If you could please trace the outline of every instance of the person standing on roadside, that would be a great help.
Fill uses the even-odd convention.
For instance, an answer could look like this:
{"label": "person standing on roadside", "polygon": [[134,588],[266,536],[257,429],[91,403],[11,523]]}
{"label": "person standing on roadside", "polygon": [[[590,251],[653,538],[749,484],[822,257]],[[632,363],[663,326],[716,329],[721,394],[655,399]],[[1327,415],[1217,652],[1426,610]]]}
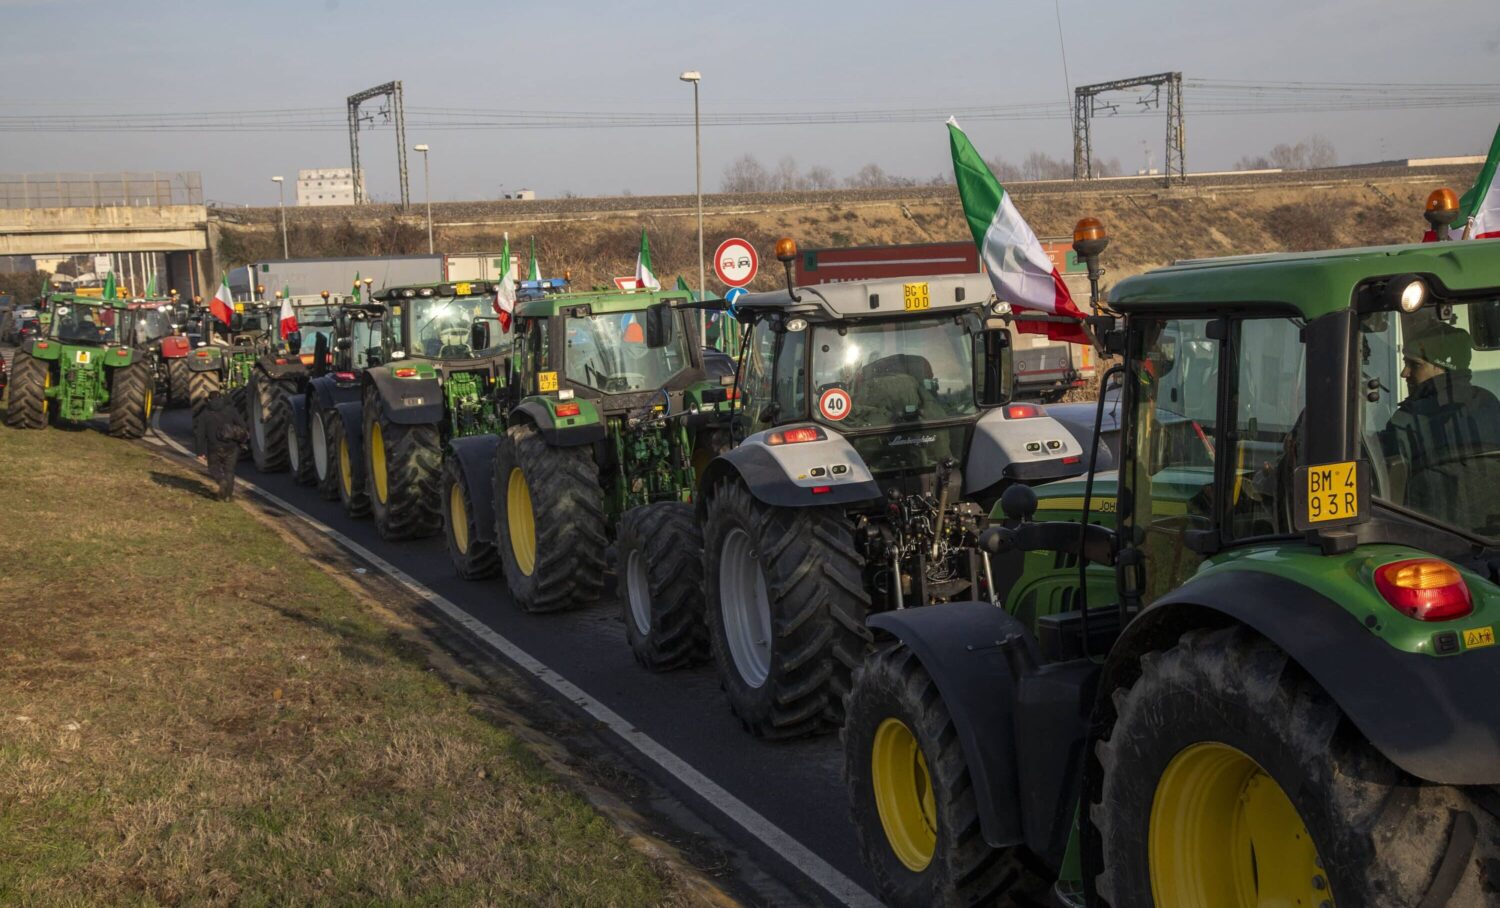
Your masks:
{"label": "person standing on roadside", "polygon": [[217,499],[226,502],[232,498],[236,465],[242,444],[249,440],[249,433],[242,416],[234,406],[230,397],[216,391],[210,394],[207,402],[196,418],[194,428],[199,462],[206,464],[210,475],[218,484]]}

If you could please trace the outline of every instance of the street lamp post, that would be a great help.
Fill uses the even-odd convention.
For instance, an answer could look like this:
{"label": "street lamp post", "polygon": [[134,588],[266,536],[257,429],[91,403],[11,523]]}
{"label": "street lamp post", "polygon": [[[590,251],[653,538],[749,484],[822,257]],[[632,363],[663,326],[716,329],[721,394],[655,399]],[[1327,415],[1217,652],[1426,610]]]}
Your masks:
{"label": "street lamp post", "polygon": [[[707,299],[703,217],[702,187],[701,132],[699,109],[699,84],[701,80],[701,73],[697,71],[684,71],[680,76],[680,81],[692,83],[694,98],[695,155],[698,242],[698,254],[700,270],[699,293],[701,298]],[[706,313],[700,310],[700,343],[706,343]]]}
{"label": "street lamp post", "polygon": [[284,203],[284,178],[281,176],[274,176],[270,179],[278,185],[278,206],[280,210],[281,229],[283,237],[283,259],[289,259],[289,244],[287,232],[287,226]]}
{"label": "street lamp post", "polygon": [[428,165],[428,158],[429,146],[425,144],[418,144],[414,146],[414,150],[422,154],[424,162],[424,189],[426,196],[427,218],[427,225],[429,244],[429,254],[433,254],[434,250],[433,225],[430,189],[430,173]]}

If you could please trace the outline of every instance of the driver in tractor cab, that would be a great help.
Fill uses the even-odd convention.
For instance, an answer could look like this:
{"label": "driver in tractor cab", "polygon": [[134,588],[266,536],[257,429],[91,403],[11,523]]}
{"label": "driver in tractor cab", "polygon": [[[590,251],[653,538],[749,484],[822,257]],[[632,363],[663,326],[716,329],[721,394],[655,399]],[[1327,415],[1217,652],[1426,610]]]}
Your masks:
{"label": "driver in tractor cab", "polygon": [[[1402,350],[1404,366],[1400,374],[1408,388],[1408,397],[1397,406],[1380,438],[1386,456],[1409,465],[1402,503],[1426,513],[1446,513],[1475,507],[1488,508],[1491,495],[1485,493],[1500,481],[1500,402],[1491,391],[1474,384],[1470,367],[1474,347],[1468,331],[1435,320],[1421,328],[1413,327]],[[1465,526],[1484,526],[1489,514],[1476,514],[1473,522],[1461,522]]]}

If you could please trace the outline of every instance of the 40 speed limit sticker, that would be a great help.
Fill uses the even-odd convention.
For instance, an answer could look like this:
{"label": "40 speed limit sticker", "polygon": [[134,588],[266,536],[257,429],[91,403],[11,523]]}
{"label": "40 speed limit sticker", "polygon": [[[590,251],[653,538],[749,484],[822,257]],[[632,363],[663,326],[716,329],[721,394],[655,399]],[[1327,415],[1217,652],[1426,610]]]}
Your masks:
{"label": "40 speed limit sticker", "polygon": [[847,391],[839,388],[832,388],[822,392],[819,401],[819,409],[823,418],[832,421],[839,421],[848,416],[851,408],[851,398]]}

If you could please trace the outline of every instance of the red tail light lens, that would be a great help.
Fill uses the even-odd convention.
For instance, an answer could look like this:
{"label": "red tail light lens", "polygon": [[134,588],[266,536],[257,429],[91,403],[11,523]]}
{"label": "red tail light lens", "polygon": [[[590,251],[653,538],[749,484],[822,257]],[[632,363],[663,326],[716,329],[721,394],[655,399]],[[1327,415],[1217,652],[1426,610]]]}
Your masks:
{"label": "red tail light lens", "polygon": [[400,378],[411,378],[416,376],[418,371],[416,368],[412,367],[396,368],[394,372],[395,377]]}
{"label": "red tail light lens", "polygon": [[821,428],[813,427],[799,427],[781,431],[773,432],[767,437],[767,444],[774,446],[778,445],[810,442],[824,440],[827,436]]}
{"label": "red tail light lens", "polygon": [[336,372],[334,375],[335,379],[339,381],[353,381],[356,375],[352,372]]}
{"label": "red tail light lens", "polygon": [[1042,412],[1040,408],[1034,405],[1028,404],[1013,404],[1006,407],[1006,417],[1009,419],[1019,419],[1036,418],[1042,416]]}
{"label": "red tail light lens", "polygon": [[581,411],[580,404],[576,403],[564,403],[558,404],[555,410],[556,417],[567,417],[578,416]]}
{"label": "red tail light lens", "polygon": [[825,494],[831,491],[831,486],[815,486],[811,488],[812,494]]}
{"label": "red tail light lens", "polygon": [[1435,559],[1409,559],[1384,565],[1375,572],[1376,587],[1387,602],[1407,616],[1423,621],[1444,621],[1465,617],[1473,611],[1471,594],[1457,569],[1443,561]]}

